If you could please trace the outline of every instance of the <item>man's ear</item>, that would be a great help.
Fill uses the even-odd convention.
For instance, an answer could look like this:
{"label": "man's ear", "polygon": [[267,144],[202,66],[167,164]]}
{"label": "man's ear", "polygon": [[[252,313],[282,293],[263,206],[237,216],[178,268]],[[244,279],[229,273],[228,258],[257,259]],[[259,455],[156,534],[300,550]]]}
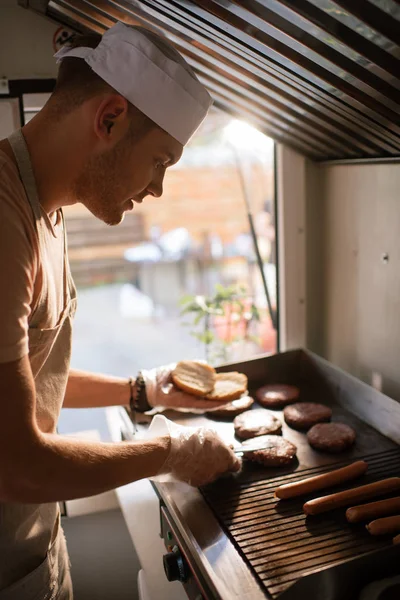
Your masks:
{"label": "man's ear", "polygon": [[94,131],[98,139],[107,144],[115,145],[125,134],[129,126],[128,107],[128,102],[123,96],[116,94],[110,94],[101,101],[97,108],[94,125]]}

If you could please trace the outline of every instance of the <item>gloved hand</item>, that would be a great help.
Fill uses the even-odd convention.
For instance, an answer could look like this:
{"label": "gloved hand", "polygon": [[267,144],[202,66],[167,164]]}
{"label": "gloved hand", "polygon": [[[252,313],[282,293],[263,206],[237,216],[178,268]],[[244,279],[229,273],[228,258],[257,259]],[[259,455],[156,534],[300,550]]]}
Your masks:
{"label": "gloved hand", "polygon": [[213,429],[185,427],[177,424],[160,415],[156,415],[153,419],[146,436],[148,439],[169,434],[171,439],[170,452],[159,474],[152,479],[163,482],[179,480],[195,487],[201,486],[211,482],[223,474],[240,470],[241,462],[235,455],[231,448],[227,446]]}
{"label": "gloved hand", "polygon": [[220,406],[230,401],[213,401],[182,391],[175,386],[172,381],[171,374],[177,364],[175,363],[148,370],[142,370],[141,373],[145,383],[147,399],[151,407],[160,407],[184,410],[192,412],[203,412]]}

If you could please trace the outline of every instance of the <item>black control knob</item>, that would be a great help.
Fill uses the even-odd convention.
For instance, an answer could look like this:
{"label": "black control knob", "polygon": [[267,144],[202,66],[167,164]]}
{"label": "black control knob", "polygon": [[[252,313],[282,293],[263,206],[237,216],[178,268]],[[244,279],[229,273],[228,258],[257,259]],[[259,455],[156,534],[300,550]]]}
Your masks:
{"label": "black control knob", "polygon": [[167,578],[169,582],[176,581],[185,582],[187,579],[189,571],[185,561],[177,545],[172,548],[172,551],[168,553],[163,556],[163,562],[165,573]]}

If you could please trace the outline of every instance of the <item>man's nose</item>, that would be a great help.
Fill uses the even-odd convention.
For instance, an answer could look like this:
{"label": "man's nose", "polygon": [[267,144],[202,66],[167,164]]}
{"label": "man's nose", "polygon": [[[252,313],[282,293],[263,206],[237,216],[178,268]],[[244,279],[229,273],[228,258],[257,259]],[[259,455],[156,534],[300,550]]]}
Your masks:
{"label": "man's nose", "polygon": [[149,193],[155,197],[161,197],[163,192],[163,181],[164,175],[161,176],[153,179],[147,189]]}

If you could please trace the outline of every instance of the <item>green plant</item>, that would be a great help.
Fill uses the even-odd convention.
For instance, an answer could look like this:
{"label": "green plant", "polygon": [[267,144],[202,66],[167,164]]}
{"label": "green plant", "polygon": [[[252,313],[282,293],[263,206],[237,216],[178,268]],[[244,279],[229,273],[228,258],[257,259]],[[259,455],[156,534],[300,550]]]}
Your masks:
{"label": "green plant", "polygon": [[185,296],[180,300],[182,318],[188,315],[192,317],[191,323],[184,322],[183,324],[192,326],[191,334],[205,346],[205,359],[212,364],[227,360],[229,350],[233,344],[251,340],[258,341],[250,332],[250,323],[260,320],[260,315],[256,306],[249,297],[245,286],[235,285],[225,287],[217,283],[214,295],[207,297],[202,295],[194,296]]}

